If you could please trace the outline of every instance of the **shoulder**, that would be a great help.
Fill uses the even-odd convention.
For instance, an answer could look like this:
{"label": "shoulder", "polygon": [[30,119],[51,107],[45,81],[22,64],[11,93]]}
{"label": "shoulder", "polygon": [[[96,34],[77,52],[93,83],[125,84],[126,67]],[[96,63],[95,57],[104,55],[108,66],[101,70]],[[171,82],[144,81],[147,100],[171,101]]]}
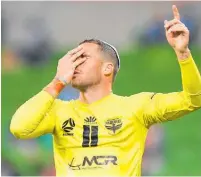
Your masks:
{"label": "shoulder", "polygon": [[131,107],[133,110],[134,106],[136,109],[139,109],[145,106],[152,98],[156,93],[152,92],[141,92],[139,93],[133,94],[128,96],[124,96],[116,95],[114,97],[113,102],[118,103],[125,106],[129,108]]}
{"label": "shoulder", "polygon": [[144,100],[145,101],[153,98],[155,94],[156,96],[156,93],[154,92],[139,92],[141,93],[134,94],[128,97],[132,100],[136,100],[136,99],[140,101],[140,100]]}
{"label": "shoulder", "polygon": [[152,99],[156,93],[154,92],[142,92],[134,94],[127,96],[125,96],[115,95],[115,98],[120,100],[124,100],[128,102],[143,102],[147,100]]}

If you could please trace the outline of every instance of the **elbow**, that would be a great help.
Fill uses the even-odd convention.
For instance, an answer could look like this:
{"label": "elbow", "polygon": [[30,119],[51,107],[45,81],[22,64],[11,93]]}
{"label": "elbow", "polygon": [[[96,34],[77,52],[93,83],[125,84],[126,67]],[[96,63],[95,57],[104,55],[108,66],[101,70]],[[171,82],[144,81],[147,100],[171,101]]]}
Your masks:
{"label": "elbow", "polygon": [[197,106],[199,108],[201,108],[201,96],[200,94],[199,99]]}
{"label": "elbow", "polygon": [[190,108],[191,107],[193,109],[197,109],[201,108],[201,91],[199,94],[189,95]]}
{"label": "elbow", "polygon": [[14,136],[15,138],[23,140],[31,139],[35,137],[33,133],[26,132],[28,131],[24,128],[19,127],[15,126],[12,126],[12,123],[10,127],[10,131]]}
{"label": "elbow", "polygon": [[16,127],[10,126],[10,131],[17,139],[21,139],[21,131]]}
{"label": "elbow", "polygon": [[11,121],[10,126],[10,132],[18,139],[27,139],[27,135],[26,128],[20,124],[20,123],[16,121],[14,117],[13,118]]}
{"label": "elbow", "polygon": [[14,124],[11,120],[10,128],[10,132],[18,139],[24,139],[23,136],[23,129],[16,124]]}
{"label": "elbow", "polygon": [[30,132],[28,127],[29,127],[27,123],[27,117],[31,117],[29,115],[25,114],[26,112],[22,109],[21,111],[21,107],[20,109],[18,109],[12,117],[10,124],[10,131],[12,135],[18,139],[28,139]]}
{"label": "elbow", "polygon": [[15,126],[16,127],[10,126],[10,131],[14,136],[15,138],[20,139],[29,139],[29,136],[26,134],[24,129],[19,128]]}

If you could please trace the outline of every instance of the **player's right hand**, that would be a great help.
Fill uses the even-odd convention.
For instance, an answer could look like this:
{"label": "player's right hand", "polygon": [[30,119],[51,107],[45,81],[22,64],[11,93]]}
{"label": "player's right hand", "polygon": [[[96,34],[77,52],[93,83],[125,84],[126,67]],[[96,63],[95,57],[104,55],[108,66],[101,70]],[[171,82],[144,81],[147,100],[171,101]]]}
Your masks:
{"label": "player's right hand", "polygon": [[57,72],[55,78],[61,81],[66,85],[70,83],[73,77],[74,72],[77,66],[78,66],[84,62],[85,62],[86,58],[87,57],[81,58],[83,57],[80,57],[84,52],[83,48],[80,46],[77,47],[70,51],[59,60],[57,68]]}

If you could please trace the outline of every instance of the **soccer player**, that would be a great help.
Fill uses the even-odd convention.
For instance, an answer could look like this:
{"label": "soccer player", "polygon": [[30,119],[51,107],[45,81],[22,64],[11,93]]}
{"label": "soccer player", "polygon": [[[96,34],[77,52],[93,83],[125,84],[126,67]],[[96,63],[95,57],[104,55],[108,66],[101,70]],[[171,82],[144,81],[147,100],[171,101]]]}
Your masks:
{"label": "soccer player", "polygon": [[[150,93],[144,92],[126,97],[115,95],[112,91],[112,84],[119,69],[120,63],[118,54],[115,48],[103,41],[92,39],[81,42],[79,46],[66,54],[64,57],[59,60],[56,75],[50,84],[20,107],[13,116],[10,127],[11,131],[17,138],[24,139],[34,138],[49,133],[53,134],[54,148],[54,156],[57,176],[141,176],[141,164],[145,141],[149,127],[154,124],[176,119],[201,107],[201,77],[188,47],[189,41],[189,32],[185,25],[180,21],[180,16],[176,6],[173,6],[174,19],[170,21],[165,21],[164,24],[167,40],[176,53],[181,70],[183,89],[181,92],[177,92],[165,94],[161,93]],[[72,84],[72,86],[80,91],[79,99],[70,101],[62,101],[56,98],[63,88],[68,84]]]}

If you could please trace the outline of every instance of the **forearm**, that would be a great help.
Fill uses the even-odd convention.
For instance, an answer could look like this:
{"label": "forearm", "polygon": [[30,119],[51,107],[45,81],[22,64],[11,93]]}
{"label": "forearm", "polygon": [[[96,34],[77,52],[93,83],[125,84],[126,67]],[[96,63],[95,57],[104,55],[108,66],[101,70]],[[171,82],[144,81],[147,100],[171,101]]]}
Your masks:
{"label": "forearm", "polygon": [[201,106],[201,77],[198,69],[193,59],[189,50],[185,51],[187,52],[181,53],[176,53],[178,58],[180,67],[181,69],[182,83],[183,87],[183,91],[188,94],[188,98],[189,97],[191,102],[194,106],[199,107]]}

